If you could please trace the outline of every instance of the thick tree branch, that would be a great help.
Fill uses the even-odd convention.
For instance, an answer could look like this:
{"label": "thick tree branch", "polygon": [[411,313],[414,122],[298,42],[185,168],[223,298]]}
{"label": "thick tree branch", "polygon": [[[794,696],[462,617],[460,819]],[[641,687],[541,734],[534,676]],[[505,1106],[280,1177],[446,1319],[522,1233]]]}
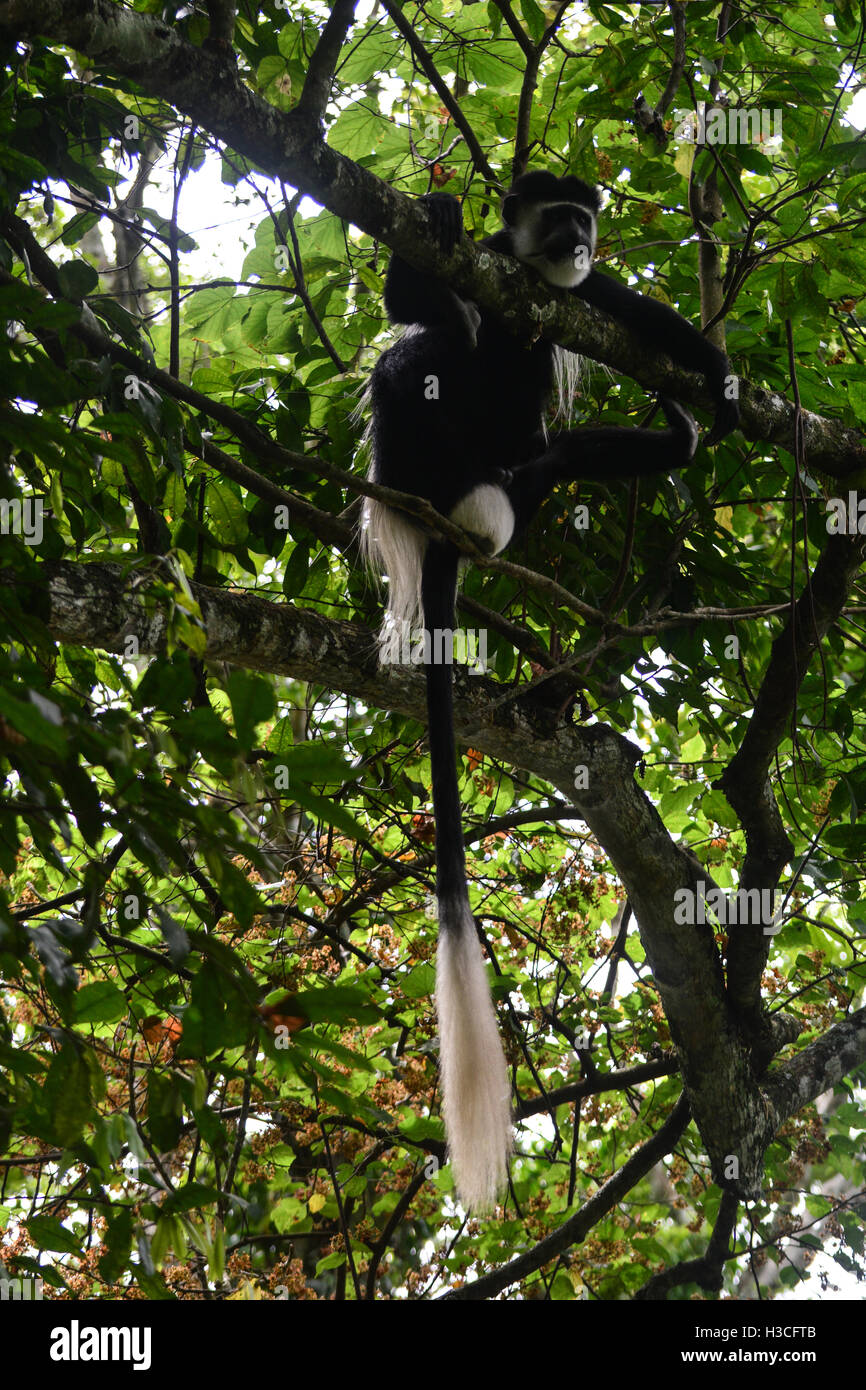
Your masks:
{"label": "thick tree branch", "polygon": [[[416,267],[444,275],[455,289],[501,316],[528,339],[541,326],[545,336],[627,374],[647,386],[693,404],[710,403],[701,379],[658,358],[648,360],[643,344],[603,314],[579,304],[565,292],[553,291],[512,259],[476,248],[466,239],[449,257],[442,256],[429,237],[424,210],[312,134],[308,119],[277,111],[244,86],[236,74],[210,52],[190,45],[160,19],[119,8],[110,0],[4,0],[0,5],[0,37],[13,41],[43,35],[84,52],[94,64],[137,81],[148,94],[161,96],[275,177],[308,193],[337,215],[384,241]],[[866,446],[859,432],[803,411],[804,437],[811,465],[839,478],[866,465]],[[743,432],[794,451],[795,407],[783,397],[741,384]]]}
{"label": "thick tree branch", "polygon": [[766,1098],[773,1110],[776,1127],[835,1085],[852,1070],[866,1062],[866,1007],[861,1009],[831,1028],[787,1062],[772,1069],[765,1081]]}

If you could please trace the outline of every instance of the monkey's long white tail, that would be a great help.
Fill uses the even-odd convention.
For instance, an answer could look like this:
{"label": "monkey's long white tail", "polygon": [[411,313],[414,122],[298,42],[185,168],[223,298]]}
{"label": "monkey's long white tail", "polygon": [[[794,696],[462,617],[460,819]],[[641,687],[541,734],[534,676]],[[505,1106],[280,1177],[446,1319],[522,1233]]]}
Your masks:
{"label": "monkey's long white tail", "polygon": [[469,907],[467,902],[440,900],[436,995],[440,1049],[440,1074],[443,1091],[443,1108],[450,1160],[458,1193],[465,1206],[479,1213],[489,1209],[506,1186],[512,1140],[509,1079],[480,947]]}

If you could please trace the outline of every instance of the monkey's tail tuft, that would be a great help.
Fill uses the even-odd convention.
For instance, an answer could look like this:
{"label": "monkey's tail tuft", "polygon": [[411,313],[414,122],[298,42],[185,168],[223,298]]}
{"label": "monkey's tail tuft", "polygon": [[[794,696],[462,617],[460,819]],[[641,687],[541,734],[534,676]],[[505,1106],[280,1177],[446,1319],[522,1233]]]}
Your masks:
{"label": "monkey's tail tuft", "polygon": [[474,922],[467,901],[440,899],[436,994],[444,1116],[450,1159],[460,1200],[467,1208],[479,1213],[489,1210],[506,1186],[512,1141],[509,1078]]}
{"label": "monkey's tail tuft", "polygon": [[368,497],[363,508],[360,542],[362,554],[369,568],[380,575],[384,572],[388,578],[387,606],[379,636],[380,660],[383,664],[395,664],[408,659],[405,654],[406,644],[415,639],[424,626],[421,592],[422,565],[427,544],[426,537],[392,509]]}

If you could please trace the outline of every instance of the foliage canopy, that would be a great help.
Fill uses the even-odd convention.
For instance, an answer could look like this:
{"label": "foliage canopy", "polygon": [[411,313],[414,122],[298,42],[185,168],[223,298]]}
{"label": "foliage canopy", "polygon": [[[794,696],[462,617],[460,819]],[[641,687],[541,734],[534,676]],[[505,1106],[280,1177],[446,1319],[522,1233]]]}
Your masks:
{"label": "foliage canopy", "polygon": [[[457,191],[476,239],[499,225],[496,189],[525,158],[601,183],[609,192],[599,252],[607,268],[701,322],[701,254],[719,262],[729,354],[758,395],[746,428],[680,476],[555,496],[514,562],[469,570],[464,618],[486,631],[493,694],[505,710],[528,710],[521,755],[508,759],[480,716],[461,766],[473,903],[487,941],[521,1119],[510,1200],[492,1220],[468,1220],[454,1205],[437,1102],[429,781],[418,685],[389,686],[372,659],[378,600],[358,568],[343,470],[360,478],[358,396],[387,331],[381,296],[387,249],[317,189],[313,136],[299,146],[296,188],[259,154],[237,82],[289,119],[327,58],[323,5],[266,1],[238,14],[232,42],[210,38],[204,8],[135,1],[110,43],[100,38],[106,5],[0,4],[4,62],[0,188],[2,534],[0,760],[6,796],[0,839],[0,1133],[6,1270],[44,1278],[54,1297],[430,1297],[527,1256],[520,1270],[476,1292],[559,1299],[633,1297],[653,1274],[704,1256],[718,1222],[731,1240],[702,1278],[670,1282],[673,1298],[721,1287],[738,1298],[795,1284],[821,1246],[847,1275],[863,1276],[863,1045],[866,690],[858,534],[829,534],[827,500],[857,488],[849,457],[812,471],[808,454],[771,443],[772,394],[797,400],[817,432],[861,428],[866,400],[861,302],[866,291],[866,146],[845,115],[863,78],[863,7],[850,1],[766,5],[482,4],[366,5],[337,33],[323,118],[327,147],[400,192]],[[670,835],[722,889],[781,883],[783,921],[754,977],[771,1015],[794,1015],[802,1031],[783,1063],[847,1018],[856,1038],[846,1061],[767,1137],[762,1196],[739,1210],[714,1181],[701,1129],[674,1108],[684,1087],[660,993],[627,900],[628,855],[592,837],[574,810],[571,711],[577,693],[599,722],[639,743],[645,764],[625,811],[649,797]],[[574,422],[638,423],[649,404],[644,386],[589,363]],[[689,114],[717,100],[770,114],[760,138],[697,146],[683,137]],[[770,828],[718,785],[750,731],[768,760]],[[207,223],[220,222],[227,256],[247,237],[236,273],[213,275],[197,244]],[[279,620],[241,602],[253,593],[298,614],[300,639],[285,656]],[[580,1210],[631,1155],[635,1177],[580,1226]],[[206,120],[193,75],[198,60],[226,65]],[[714,925],[698,983],[711,993],[730,928]],[[640,1154],[667,1121],[672,1142],[641,1169]],[[713,217],[695,217],[704,190],[718,197]],[[249,640],[243,652],[220,643],[221,628]],[[541,1241],[570,1232],[552,1256]]]}

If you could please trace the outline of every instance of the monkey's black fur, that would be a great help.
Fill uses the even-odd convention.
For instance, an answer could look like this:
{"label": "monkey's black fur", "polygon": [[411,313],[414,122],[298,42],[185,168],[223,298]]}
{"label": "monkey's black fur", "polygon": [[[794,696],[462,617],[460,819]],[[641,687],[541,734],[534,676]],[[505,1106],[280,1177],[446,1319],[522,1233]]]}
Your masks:
{"label": "monkey's black fur", "polygon": [[[407,334],[378,360],[371,381],[373,455],[376,481],[427,498],[445,515],[479,482],[503,485],[515,511],[515,531],[523,529],[558,478],[608,479],[676,469],[689,461],[695,449],[691,419],[673,402],[663,402],[670,427],[668,431],[600,428],[563,432],[548,446],[540,425],[553,385],[554,346],[542,338],[529,345],[494,319],[482,317],[476,332],[471,326],[476,314],[437,278],[417,272],[395,254],[390,261],[384,300],[391,321],[424,329]],[[729,368],[725,355],[673,309],[622,285],[594,268],[572,291],[633,329],[646,343],[649,354],[664,350],[676,364],[703,372],[716,404],[716,422],[706,442],[713,445],[738,424],[737,403],[724,397]],[[539,254],[522,257],[530,266],[563,247],[593,251],[598,192],[578,179],[541,172],[526,173],[514,186],[504,204],[505,227],[481,243],[498,252],[515,255],[514,229],[532,204],[555,203],[543,213]],[[431,194],[425,199],[433,235],[443,250],[452,250],[462,231],[461,207],[450,194]],[[425,399],[425,384],[431,375],[438,377],[438,399]],[[518,467],[518,477],[510,482],[501,475]]]}
{"label": "monkey's black fur", "polygon": [[[559,479],[615,479],[677,469],[692,460],[698,431],[688,410],[662,397],[667,429],[585,428],[547,436],[542,422],[554,382],[554,347],[542,338],[528,345],[493,316],[483,314],[434,277],[416,271],[395,254],[390,261],[384,300],[391,321],[409,326],[400,340],[380,357],[370,381],[373,480],[424,499],[499,550],[527,525]],[[468,900],[454,744],[450,667],[428,661],[426,668],[433,797],[437,831],[437,889],[440,929],[437,984],[445,1122],[458,1190],[467,1205],[483,1208],[500,1192],[506,1176],[510,1134],[509,1087]],[[530,264],[551,285],[565,287],[633,329],[651,354],[666,352],[678,365],[703,371],[715,403],[715,422],[706,443],[716,443],[738,424],[738,406],[725,395],[730,370],[725,356],[674,310],[625,287],[591,267],[600,202],[598,191],[576,178],[535,171],[518,178],[503,203],[503,228],[481,244]],[[405,519],[376,504],[366,504],[366,546],[388,576],[391,623],[422,624],[428,632],[453,628],[459,553],[451,545],[426,541]],[[458,201],[445,193],[425,197],[432,235],[444,251],[452,249],[463,231]],[[385,623],[382,659],[395,660],[394,643]]]}

